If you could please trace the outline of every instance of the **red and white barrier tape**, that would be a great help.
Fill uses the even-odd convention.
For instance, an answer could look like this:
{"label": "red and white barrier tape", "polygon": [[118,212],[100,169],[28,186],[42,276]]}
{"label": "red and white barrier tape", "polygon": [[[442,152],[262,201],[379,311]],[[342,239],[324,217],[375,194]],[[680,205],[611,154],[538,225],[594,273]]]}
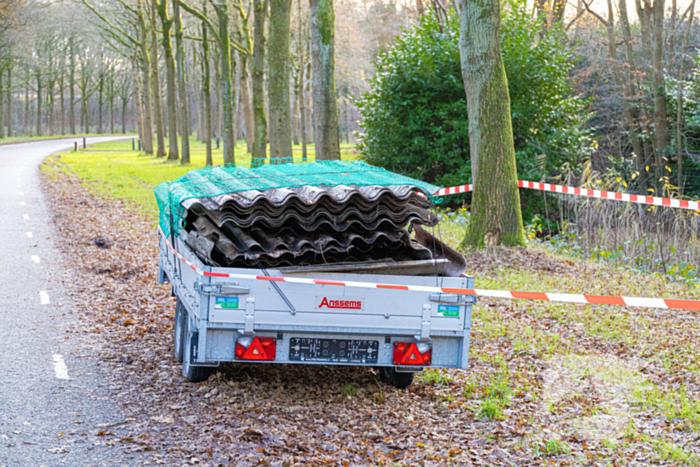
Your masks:
{"label": "red and white barrier tape", "polygon": [[[700,210],[700,202],[684,200],[621,193],[589,189],[535,182],[518,180],[518,187],[552,192],[577,195],[604,199],[608,199],[660,206],[667,206],[685,209],[696,210]],[[451,195],[461,193],[465,193],[473,190],[473,184],[442,188],[436,192],[435,196]]]}
{"label": "red and white barrier tape", "polygon": [[653,298],[591,295],[530,292],[456,288],[370,283],[371,282],[338,281],[304,278],[264,276],[249,274],[238,274],[211,272],[202,270],[179,254],[173,247],[167,238],[159,228],[159,232],[173,254],[198,274],[207,277],[219,277],[252,280],[282,282],[317,285],[329,285],[358,288],[383,289],[435,293],[481,296],[497,298],[539,300],[585,304],[617,305],[667,309],[669,308],[691,310],[700,310],[700,300],[688,300]]}

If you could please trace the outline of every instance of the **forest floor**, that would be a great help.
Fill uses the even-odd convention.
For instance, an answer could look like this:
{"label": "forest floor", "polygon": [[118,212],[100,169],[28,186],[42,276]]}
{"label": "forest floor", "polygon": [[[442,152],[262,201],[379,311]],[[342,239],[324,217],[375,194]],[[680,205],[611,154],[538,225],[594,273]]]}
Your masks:
{"label": "forest floor", "polygon": [[[158,285],[156,214],[134,191],[111,187],[115,177],[100,180],[89,158],[68,155],[49,158],[42,168],[67,271],[71,276],[72,312],[80,315],[80,326],[72,331],[94,346],[115,400],[122,406],[128,436],[112,440],[126,451],[149,451],[152,464],[245,465],[596,465],[696,465],[700,460],[700,322],[696,312],[481,298],[474,308],[469,370],[428,369],[407,391],[385,386],[371,368],[232,364],[222,365],[207,383],[189,384],[172,354],[172,327],[175,305],[168,285]],[[527,249],[495,248],[467,253],[468,273],[476,277],[477,288],[676,298],[700,298],[700,292],[684,285],[552,254],[543,246],[534,242]],[[443,238],[453,245],[459,242],[460,227],[447,225],[442,228]],[[131,175],[140,185],[152,191],[152,185]],[[113,438],[108,429],[96,434]]]}

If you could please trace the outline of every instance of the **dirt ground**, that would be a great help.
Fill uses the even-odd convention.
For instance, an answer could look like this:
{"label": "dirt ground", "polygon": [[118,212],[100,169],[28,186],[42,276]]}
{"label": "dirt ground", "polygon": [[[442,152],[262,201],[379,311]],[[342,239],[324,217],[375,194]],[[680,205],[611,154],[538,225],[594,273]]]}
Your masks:
{"label": "dirt ground", "polygon": [[[80,316],[80,326],[73,330],[97,358],[115,399],[122,406],[127,436],[117,437],[107,429],[97,433],[129,451],[143,452],[149,464],[180,465],[507,465],[661,465],[694,464],[700,452],[697,367],[687,366],[679,360],[650,359],[645,352],[654,346],[591,330],[592,323],[585,316],[587,308],[570,305],[565,313],[541,304],[481,299],[475,308],[469,371],[428,370],[407,390],[397,390],[380,382],[377,374],[370,368],[237,364],[223,364],[207,383],[191,384],[184,379],[172,352],[172,324],[176,306],[168,285],[157,285],[157,226],[134,209],[117,200],[96,198],[67,172],[49,170],[44,189],[54,209],[54,222],[71,280],[72,310]],[[534,250],[497,248],[469,256],[470,273],[494,277],[510,267],[528,265],[546,275],[578,274],[592,276],[609,274],[594,266],[553,258]],[[689,313],[659,311],[652,317],[666,323],[667,332],[678,329],[687,347],[684,361],[697,358],[697,317]],[[625,328],[646,325],[633,316],[647,317],[642,312],[633,310],[623,319]],[[672,396],[685,390],[685,400]],[[671,398],[665,406],[656,399]],[[615,330],[614,320],[605,330]]]}

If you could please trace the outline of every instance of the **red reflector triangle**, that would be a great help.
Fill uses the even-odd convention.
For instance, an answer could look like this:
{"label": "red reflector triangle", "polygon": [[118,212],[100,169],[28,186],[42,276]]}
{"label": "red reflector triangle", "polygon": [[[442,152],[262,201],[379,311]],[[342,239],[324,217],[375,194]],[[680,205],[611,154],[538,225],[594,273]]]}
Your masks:
{"label": "red reflector triangle", "polygon": [[400,363],[404,365],[422,365],[425,363],[415,343],[412,343],[408,350],[405,354]]}
{"label": "red reflector triangle", "polygon": [[247,360],[266,360],[267,357],[259,338],[255,337],[247,349],[242,358],[242,359]]}

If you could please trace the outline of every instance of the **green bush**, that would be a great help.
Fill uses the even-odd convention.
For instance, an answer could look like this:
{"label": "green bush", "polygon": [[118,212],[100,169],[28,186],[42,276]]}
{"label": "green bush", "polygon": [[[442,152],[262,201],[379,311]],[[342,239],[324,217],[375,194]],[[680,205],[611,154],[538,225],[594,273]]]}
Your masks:
{"label": "green bush", "polygon": [[[359,100],[363,132],[360,136],[359,150],[369,163],[406,174],[438,185],[447,186],[471,182],[466,98],[460,67],[458,14],[453,14],[452,19],[441,27],[433,16],[425,16],[419,24],[405,31],[391,47],[380,52],[375,64],[376,74],[370,81],[370,91]],[[557,175],[566,162],[573,166],[587,155],[590,139],[583,127],[586,120],[585,103],[572,94],[569,72],[573,65],[573,58],[564,34],[556,27],[546,30],[528,14],[524,0],[518,0],[510,3],[502,18],[501,47],[509,83],[516,154],[520,179],[536,180]]]}

